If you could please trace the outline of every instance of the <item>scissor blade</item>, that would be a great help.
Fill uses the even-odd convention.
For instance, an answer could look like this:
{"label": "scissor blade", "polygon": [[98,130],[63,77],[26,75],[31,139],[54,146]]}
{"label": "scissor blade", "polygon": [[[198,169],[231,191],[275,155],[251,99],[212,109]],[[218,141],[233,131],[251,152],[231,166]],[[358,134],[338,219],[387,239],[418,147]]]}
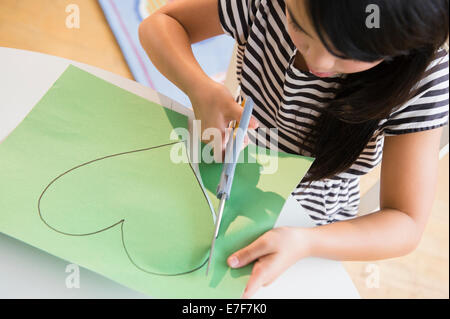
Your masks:
{"label": "scissor blade", "polygon": [[216,220],[216,224],[214,234],[211,245],[207,268],[206,272],[206,276],[208,275],[212,259],[216,239],[218,236],[219,231],[225,203],[226,199],[226,195],[222,195],[219,206],[219,212],[218,216]]}
{"label": "scissor blade", "polygon": [[211,263],[213,252],[215,244],[216,237],[214,235],[214,239],[213,237],[211,248],[209,257],[208,262],[206,273],[206,276],[208,276],[209,271]]}

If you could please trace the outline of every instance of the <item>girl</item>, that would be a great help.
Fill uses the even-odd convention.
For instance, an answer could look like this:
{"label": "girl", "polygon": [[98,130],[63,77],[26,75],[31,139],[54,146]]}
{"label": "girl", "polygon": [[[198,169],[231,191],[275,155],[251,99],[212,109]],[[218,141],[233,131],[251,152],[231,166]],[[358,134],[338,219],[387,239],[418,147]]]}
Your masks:
{"label": "girl", "polygon": [[[223,131],[231,120],[239,119],[242,111],[239,105],[243,95],[251,96],[255,102],[251,127],[278,128],[278,146],[280,150],[316,158],[313,166],[292,194],[300,205],[320,227],[310,229],[287,227],[270,230],[251,244],[228,257],[230,267],[241,267],[255,261],[252,273],[243,297],[250,297],[262,286],[269,284],[290,266],[301,258],[312,256],[343,260],[374,260],[400,256],[413,251],[419,242],[431,210],[436,184],[439,147],[442,127],[448,123],[448,53],[442,47],[448,38],[448,0],[221,0],[179,0],[167,5],[144,21],[139,29],[142,45],[157,68],[189,96],[197,119],[202,120],[202,127],[215,127]],[[232,36],[238,44],[237,78],[242,92],[236,101],[224,86],[214,82],[201,70],[192,53],[191,44],[224,33]],[[359,177],[368,172],[382,161],[380,207],[378,212],[360,217],[356,217],[359,201]],[[272,146],[257,129],[249,132],[249,139],[259,145]]]}

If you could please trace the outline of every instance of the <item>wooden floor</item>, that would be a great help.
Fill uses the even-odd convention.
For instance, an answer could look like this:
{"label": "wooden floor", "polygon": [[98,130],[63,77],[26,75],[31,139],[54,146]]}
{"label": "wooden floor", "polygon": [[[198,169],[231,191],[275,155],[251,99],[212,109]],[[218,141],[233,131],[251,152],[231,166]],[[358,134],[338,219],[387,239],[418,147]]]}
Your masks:
{"label": "wooden floor", "polygon": [[[0,0],[0,46],[9,47],[41,52],[74,60],[96,66],[128,78],[133,79],[118,45],[96,0]],[[80,29],[70,29],[66,27],[66,18],[70,14],[66,12],[66,7],[70,4],[77,4],[80,11]]]}
{"label": "wooden floor", "polygon": [[[96,0],[0,0],[0,46],[18,48],[50,54],[93,65],[128,78],[132,77],[113,35]],[[412,254],[404,257],[370,263],[346,262],[344,264],[363,298],[449,298],[449,155],[441,159],[438,189],[432,215],[420,245]],[[77,4],[80,9],[80,29],[68,29],[65,25],[67,14],[65,10],[68,4]],[[365,194],[379,179],[379,168],[370,173],[361,180],[361,193]],[[379,287],[374,289],[372,280],[377,273],[379,274]]]}

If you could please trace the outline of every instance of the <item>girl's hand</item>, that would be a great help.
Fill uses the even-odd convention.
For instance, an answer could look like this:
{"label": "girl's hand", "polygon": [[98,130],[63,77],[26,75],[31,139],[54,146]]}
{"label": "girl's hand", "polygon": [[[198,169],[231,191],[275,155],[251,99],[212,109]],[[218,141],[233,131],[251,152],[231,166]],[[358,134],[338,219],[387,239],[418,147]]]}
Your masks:
{"label": "girl's hand", "polygon": [[[202,141],[209,143],[212,139],[211,137],[203,138],[203,132],[208,128],[215,128],[219,130],[222,139],[221,141],[222,151],[223,153],[226,143],[226,135],[225,133],[229,123],[234,120],[239,121],[243,112],[243,108],[236,102],[231,94],[225,86],[212,81],[205,84],[199,84],[195,92],[192,92],[189,97],[192,103],[196,120],[201,120],[202,136]],[[252,117],[249,125],[249,129],[255,129],[258,127],[258,123],[256,119]],[[247,137],[244,145],[248,143]]]}
{"label": "girl's hand", "polygon": [[310,255],[310,246],[307,239],[305,229],[294,227],[281,227],[268,231],[248,246],[236,252],[229,257],[227,261],[230,267],[235,268],[239,268],[255,261],[251,275],[246,288],[242,297],[249,298],[262,286],[266,286],[270,284],[288,268],[300,259]]}

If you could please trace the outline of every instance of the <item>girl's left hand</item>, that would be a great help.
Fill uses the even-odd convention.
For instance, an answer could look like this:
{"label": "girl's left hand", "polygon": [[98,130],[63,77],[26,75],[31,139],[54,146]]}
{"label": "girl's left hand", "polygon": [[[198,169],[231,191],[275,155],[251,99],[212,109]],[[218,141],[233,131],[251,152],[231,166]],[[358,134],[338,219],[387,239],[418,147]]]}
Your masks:
{"label": "girl's left hand", "polygon": [[235,268],[239,268],[255,261],[251,275],[246,288],[242,297],[249,298],[262,286],[266,286],[270,284],[288,268],[300,259],[309,256],[310,252],[310,248],[305,231],[306,229],[295,227],[281,227],[270,230],[249,245],[231,255],[227,260],[230,267]]}

